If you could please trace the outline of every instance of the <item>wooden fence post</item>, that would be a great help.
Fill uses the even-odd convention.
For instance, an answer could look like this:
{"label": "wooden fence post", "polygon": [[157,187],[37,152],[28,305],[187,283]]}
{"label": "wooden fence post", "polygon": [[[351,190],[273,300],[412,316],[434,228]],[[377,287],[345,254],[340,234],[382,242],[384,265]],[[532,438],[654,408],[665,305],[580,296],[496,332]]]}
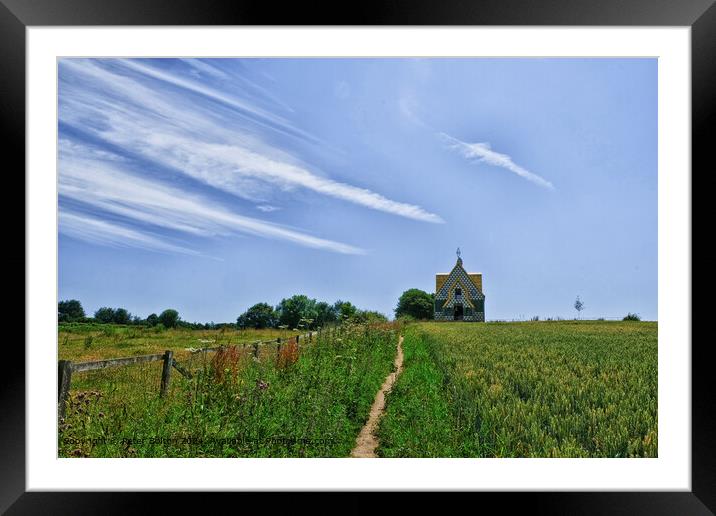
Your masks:
{"label": "wooden fence post", "polygon": [[67,401],[68,399],[71,382],[72,370],[72,365],[71,361],[65,360],[60,360],[58,363],[58,418],[65,418]]}
{"label": "wooden fence post", "polygon": [[295,340],[295,342],[298,348],[299,343],[300,335],[296,335]]}
{"label": "wooden fence post", "polygon": [[191,379],[192,378],[192,374],[187,370],[180,365],[175,359],[172,359],[172,366],[176,369],[184,376],[187,378]]}
{"label": "wooden fence post", "polygon": [[280,355],[280,353],[282,345],[282,341],[280,337],[276,339],[277,344],[276,361],[277,366],[279,365]]}
{"label": "wooden fence post", "polygon": [[167,394],[170,382],[170,378],[173,358],[173,352],[170,350],[166,350],[164,354],[162,374],[161,381],[160,392],[160,396],[163,397]]}
{"label": "wooden fence post", "polygon": [[254,358],[258,359],[259,351],[259,343],[257,342],[253,344],[253,354]]}

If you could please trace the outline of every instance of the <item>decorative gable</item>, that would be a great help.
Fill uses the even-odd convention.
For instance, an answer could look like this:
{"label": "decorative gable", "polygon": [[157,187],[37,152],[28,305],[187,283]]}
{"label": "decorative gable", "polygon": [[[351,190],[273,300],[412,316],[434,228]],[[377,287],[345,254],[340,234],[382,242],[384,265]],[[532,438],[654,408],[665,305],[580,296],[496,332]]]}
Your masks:
{"label": "decorative gable", "polygon": [[465,271],[458,249],[458,260],[450,273],[440,273],[436,275],[435,314],[435,320],[451,320],[484,321],[484,301],[485,297],[482,291],[482,273],[469,273]]}

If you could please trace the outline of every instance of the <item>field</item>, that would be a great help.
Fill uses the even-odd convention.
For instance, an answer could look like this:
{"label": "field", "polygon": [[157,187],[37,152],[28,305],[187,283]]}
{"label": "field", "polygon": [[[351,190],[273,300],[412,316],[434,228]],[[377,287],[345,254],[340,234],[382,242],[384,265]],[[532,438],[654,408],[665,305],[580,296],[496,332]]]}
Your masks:
{"label": "field", "polygon": [[[74,373],[66,419],[60,423],[59,454],[64,457],[348,457],[379,388],[392,368],[399,334],[403,334],[404,368],[389,395],[378,431],[380,457],[657,457],[657,323],[649,322],[561,321],[504,323],[433,323],[342,325],[298,345],[289,338],[297,333],[278,330],[161,330],[131,326],[95,325],[61,325],[58,340],[59,358],[78,362],[174,350],[176,360],[194,375],[190,380],[174,370],[167,397],[158,396],[162,362]],[[282,337],[282,347],[263,345],[256,360],[247,342]],[[213,347],[228,346],[221,353],[192,353],[190,348]]]}
{"label": "field", "polygon": [[[155,330],[132,327],[66,327],[59,332],[59,356],[75,362],[174,350],[178,362],[193,373],[191,380],[173,371],[170,391],[164,399],[158,396],[161,362],[74,373],[66,417],[60,425],[59,456],[67,457],[347,457],[366,418],[375,393],[391,369],[398,336],[397,327],[387,324],[368,326],[345,325],[332,331],[324,331],[306,345],[285,340],[280,352],[275,345],[262,347],[258,360],[240,343],[259,339],[266,340],[289,333],[271,330],[243,331]],[[192,354],[186,348],[229,345],[225,353]]]}
{"label": "field", "polygon": [[468,323],[425,323],[410,325],[404,332],[404,371],[387,400],[386,413],[381,423],[379,455],[386,457],[657,457],[657,322],[564,321],[472,324]]}
{"label": "field", "polygon": [[229,345],[253,341],[274,339],[278,337],[286,338],[296,335],[296,331],[275,329],[253,330],[234,330],[226,328],[217,330],[194,330],[182,328],[166,329],[160,326],[152,328],[128,325],[69,323],[59,325],[58,340],[59,359],[70,360],[77,362],[99,360],[137,355],[162,353],[170,348],[178,359],[192,355],[187,349]]}

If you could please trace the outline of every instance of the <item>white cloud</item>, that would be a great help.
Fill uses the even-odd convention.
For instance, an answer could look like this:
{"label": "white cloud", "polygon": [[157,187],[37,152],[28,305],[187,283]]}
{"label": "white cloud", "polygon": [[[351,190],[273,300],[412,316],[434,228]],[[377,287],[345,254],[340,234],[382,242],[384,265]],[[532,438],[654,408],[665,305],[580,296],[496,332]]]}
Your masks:
{"label": "white cloud", "polygon": [[[284,110],[292,113],[294,110],[269,90],[256,82],[249,79],[245,73],[237,73],[231,70],[225,71],[213,65],[213,58],[210,63],[207,60],[199,58],[183,58],[181,60],[193,69],[189,71],[194,77],[201,78],[209,76],[216,80],[225,82],[235,88],[237,84],[252,96],[267,100]],[[231,60],[231,58],[222,58],[225,60]]]}
{"label": "white cloud", "polygon": [[201,255],[198,251],[172,244],[149,234],[133,230],[127,227],[83,214],[80,214],[64,209],[59,212],[59,231],[68,236],[82,240],[104,245],[133,247],[147,250],[196,255]]}
{"label": "white cloud", "polygon": [[283,118],[242,100],[215,90],[204,85],[157,69],[153,67],[142,64],[135,60],[123,59],[119,61],[125,66],[136,71],[140,72],[145,75],[174,85],[223,103],[234,108],[250,113],[284,127],[289,127],[294,130],[298,130]]}
{"label": "white cloud", "polygon": [[269,205],[258,205],[257,204],[256,209],[263,212],[268,213],[280,210],[281,208],[275,206]]}
{"label": "white cloud", "polygon": [[[510,156],[492,150],[489,143],[466,143],[445,133],[437,132],[438,137],[447,143],[451,148],[456,150],[467,159],[476,159],[481,162],[506,169],[525,179],[545,188],[554,189],[552,183],[538,175],[514,163]],[[398,107],[403,116],[412,123],[425,129],[432,130],[417,113],[420,107],[412,92],[405,92],[398,100]],[[418,66],[422,66],[422,62],[417,60]]]}
{"label": "white cloud", "polygon": [[[284,191],[296,188],[303,188],[372,209],[416,220],[435,223],[444,222],[441,218],[417,205],[392,200],[368,189],[337,181],[318,175],[292,155],[263,142],[211,110],[203,109],[169,93],[160,95],[131,78],[110,71],[91,61],[70,59],[68,68],[98,81],[99,87],[90,90],[85,86],[78,89],[67,81],[62,87],[60,118],[63,122],[92,131],[106,141],[174,169],[215,188],[255,201],[268,201],[275,189]],[[134,61],[122,61],[123,66],[231,105],[239,106],[235,100],[206,87]],[[284,120],[256,108],[254,112],[274,123],[286,124]],[[95,130],[86,120],[103,121]]]}
{"label": "white cloud", "polygon": [[538,175],[514,163],[510,156],[493,151],[489,143],[467,143],[459,140],[444,133],[439,133],[440,138],[447,142],[451,148],[456,150],[467,159],[476,159],[481,162],[506,169],[529,181],[546,188],[550,189],[554,189],[552,183]]}
{"label": "white cloud", "polygon": [[414,124],[424,128],[428,128],[426,124],[422,120],[416,113],[419,107],[414,95],[410,93],[404,93],[398,100],[398,106],[400,111],[405,118]]}
{"label": "white cloud", "polygon": [[215,67],[205,62],[200,59],[194,58],[182,58],[181,61],[182,61],[190,66],[200,73],[200,77],[202,73],[203,73],[219,79],[224,79],[228,77],[226,73]]}
{"label": "white cloud", "polygon": [[362,249],[343,243],[316,237],[275,224],[231,212],[199,195],[191,194],[159,182],[137,177],[122,168],[120,163],[95,159],[79,154],[76,147],[65,148],[60,141],[60,154],[59,192],[60,196],[145,224],[202,237],[229,235],[236,232],[292,242],[304,246],[346,254],[364,254]]}

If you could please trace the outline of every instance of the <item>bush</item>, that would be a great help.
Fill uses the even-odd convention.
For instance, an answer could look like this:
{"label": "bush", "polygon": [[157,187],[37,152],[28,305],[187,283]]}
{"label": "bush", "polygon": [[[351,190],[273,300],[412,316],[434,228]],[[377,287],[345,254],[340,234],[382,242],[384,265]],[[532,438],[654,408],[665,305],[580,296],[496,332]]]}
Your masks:
{"label": "bush", "polygon": [[237,327],[241,329],[252,328],[256,329],[271,328],[275,327],[278,321],[278,318],[276,313],[272,306],[266,303],[257,303],[251,307],[237,318]]}
{"label": "bush", "polygon": [[[290,329],[298,328],[302,321],[308,321],[315,322],[318,318],[318,314],[317,303],[315,299],[311,299],[304,295],[295,295],[290,298],[282,299],[276,309],[280,325],[287,325]],[[310,325],[311,329],[316,326]]]}
{"label": "bush", "polygon": [[98,322],[107,324],[113,322],[114,320],[115,313],[114,309],[107,307],[101,307],[95,312],[94,317]]}
{"label": "bush", "polygon": [[113,323],[125,325],[131,323],[131,315],[126,309],[122,308],[117,308],[114,312]]}
{"label": "bush", "polygon": [[396,319],[404,315],[408,315],[416,319],[424,320],[433,318],[434,312],[434,295],[421,290],[413,288],[405,291],[400,297],[395,311]]}
{"label": "bush", "polygon": [[337,315],[339,321],[346,321],[352,318],[358,314],[358,310],[351,302],[347,301],[338,300],[334,305],[334,310]]}
{"label": "bush", "polygon": [[641,321],[641,319],[639,315],[634,313],[628,313],[623,319],[623,321]]}
{"label": "bush", "polygon": [[315,321],[315,325],[318,327],[322,327],[328,324],[337,322],[338,318],[338,315],[335,308],[336,304],[332,305],[324,301],[316,302],[315,308],[317,313]]}
{"label": "bush", "polygon": [[72,299],[72,300],[59,301],[58,306],[58,320],[65,322],[72,322],[81,320],[85,317],[85,313],[80,301]]}
{"label": "bush", "polygon": [[383,314],[379,312],[375,311],[362,310],[358,310],[354,315],[350,317],[349,321],[354,323],[361,324],[369,324],[384,323],[388,322],[388,318]]}
{"label": "bush", "polygon": [[176,327],[179,322],[180,318],[178,312],[173,309],[167,309],[162,312],[159,316],[159,320],[164,327],[168,328],[172,328]]}

